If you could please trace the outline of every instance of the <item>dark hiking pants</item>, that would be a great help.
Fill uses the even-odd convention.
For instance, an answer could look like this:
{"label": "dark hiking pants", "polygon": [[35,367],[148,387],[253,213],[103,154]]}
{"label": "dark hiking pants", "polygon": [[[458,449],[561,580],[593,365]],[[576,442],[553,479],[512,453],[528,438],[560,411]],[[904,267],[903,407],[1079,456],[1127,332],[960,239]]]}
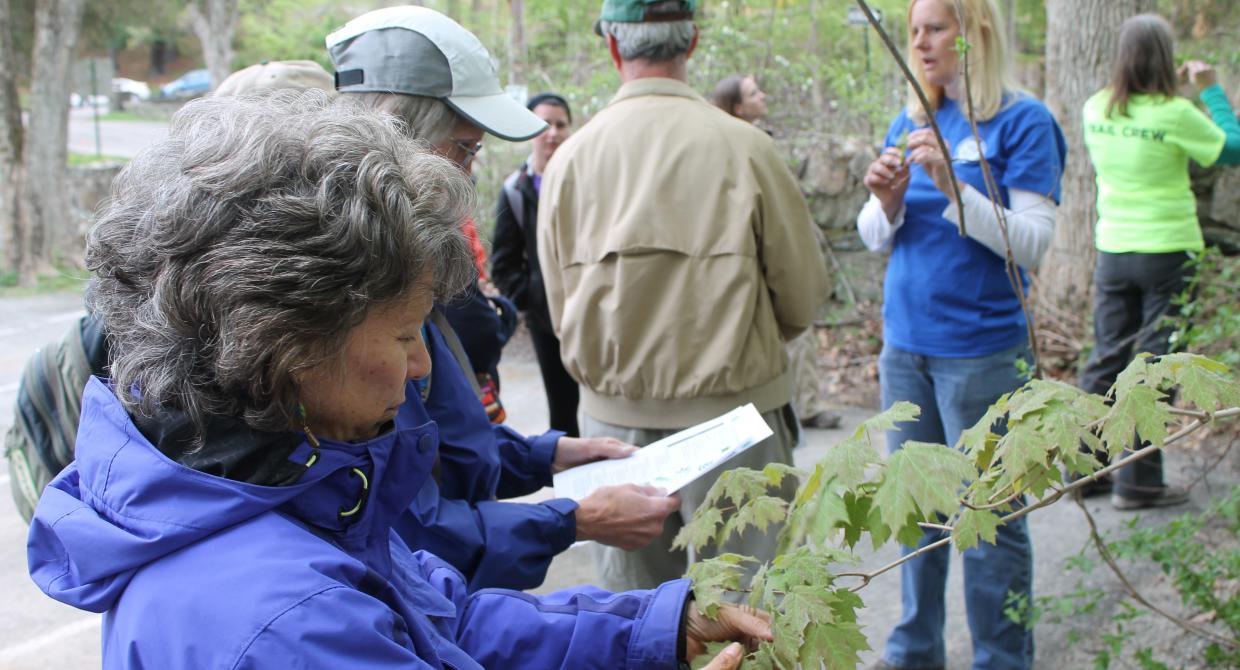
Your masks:
{"label": "dark hiking pants", "polygon": [[[1099,252],[1094,275],[1095,293],[1094,309],[1095,345],[1080,379],[1080,387],[1092,393],[1105,394],[1121,371],[1142,351],[1161,356],[1170,350],[1170,336],[1174,329],[1168,318],[1178,315],[1179,308],[1172,300],[1184,292],[1192,275],[1188,254],[1182,251],[1163,253],[1113,253]],[[1123,497],[1136,499],[1155,496],[1163,486],[1162,453],[1157,452],[1114,473],[1115,493]]]}

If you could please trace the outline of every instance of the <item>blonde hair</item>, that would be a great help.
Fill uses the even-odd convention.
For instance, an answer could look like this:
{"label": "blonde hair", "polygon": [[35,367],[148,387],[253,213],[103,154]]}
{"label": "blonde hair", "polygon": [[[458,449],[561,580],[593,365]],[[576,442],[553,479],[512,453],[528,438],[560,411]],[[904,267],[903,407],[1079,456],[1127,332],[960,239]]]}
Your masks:
{"label": "blonde hair", "polygon": [[[970,87],[976,120],[985,121],[994,117],[1004,106],[1004,94],[1020,90],[1009,73],[1006,39],[998,10],[993,0],[958,0],[964,11],[963,19],[958,15],[957,0],[934,0],[944,4],[962,27],[961,35],[967,38],[969,47],[964,57],[968,59]],[[908,64],[934,110],[941,108],[944,93],[943,87],[929,84],[926,80],[922,65],[913,47],[912,10],[916,3],[929,0],[911,0],[908,6],[907,21],[909,27],[908,44]],[[908,108],[909,117],[920,123],[926,123],[928,115],[910,84]],[[961,111],[967,113],[967,107]]]}

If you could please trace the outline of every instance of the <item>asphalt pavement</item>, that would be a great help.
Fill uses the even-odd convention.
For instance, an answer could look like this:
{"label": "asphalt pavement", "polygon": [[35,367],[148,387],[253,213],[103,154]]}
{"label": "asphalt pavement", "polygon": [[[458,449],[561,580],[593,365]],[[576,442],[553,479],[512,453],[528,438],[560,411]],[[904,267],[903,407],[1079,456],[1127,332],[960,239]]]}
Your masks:
{"label": "asphalt pavement", "polygon": [[143,148],[167,136],[168,123],[149,121],[99,121],[96,126],[91,108],[73,108],[70,115],[68,146],[70,153],[94,155],[99,151],[104,156],[132,158]]}

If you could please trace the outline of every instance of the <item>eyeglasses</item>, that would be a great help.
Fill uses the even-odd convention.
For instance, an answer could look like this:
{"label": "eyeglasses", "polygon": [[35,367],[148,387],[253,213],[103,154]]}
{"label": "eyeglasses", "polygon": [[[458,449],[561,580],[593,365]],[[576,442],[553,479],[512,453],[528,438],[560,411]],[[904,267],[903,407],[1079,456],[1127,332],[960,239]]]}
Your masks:
{"label": "eyeglasses", "polygon": [[453,138],[449,140],[459,149],[465,153],[464,159],[458,161],[462,168],[467,168],[483,148],[483,143]]}

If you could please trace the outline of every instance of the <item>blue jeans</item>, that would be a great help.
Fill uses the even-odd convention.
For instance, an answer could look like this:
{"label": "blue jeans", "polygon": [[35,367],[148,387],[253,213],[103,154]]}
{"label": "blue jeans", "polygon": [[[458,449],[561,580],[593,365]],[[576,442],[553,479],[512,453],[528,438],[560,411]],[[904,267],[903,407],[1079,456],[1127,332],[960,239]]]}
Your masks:
{"label": "blue jeans", "polygon": [[[901,430],[887,433],[888,450],[898,450],[906,439],[955,445],[962,431],[974,425],[997,398],[1023,384],[1014,361],[1030,357],[1026,343],[1000,352],[976,358],[947,358],[912,354],[887,345],[882,350],[879,366],[883,409],[903,399],[921,407],[920,421],[900,424]],[[1009,591],[1032,597],[1032,549],[1025,520],[999,527],[995,545],[983,542],[963,554],[965,599],[973,646],[973,669],[1026,670],[1033,665],[1033,634],[1024,625],[1012,622],[1003,614]],[[945,590],[949,559],[956,550],[948,545],[902,565],[902,618],[888,639],[884,654],[885,662],[900,668],[939,667],[945,665]],[[927,531],[918,548],[943,537],[939,531]]]}

